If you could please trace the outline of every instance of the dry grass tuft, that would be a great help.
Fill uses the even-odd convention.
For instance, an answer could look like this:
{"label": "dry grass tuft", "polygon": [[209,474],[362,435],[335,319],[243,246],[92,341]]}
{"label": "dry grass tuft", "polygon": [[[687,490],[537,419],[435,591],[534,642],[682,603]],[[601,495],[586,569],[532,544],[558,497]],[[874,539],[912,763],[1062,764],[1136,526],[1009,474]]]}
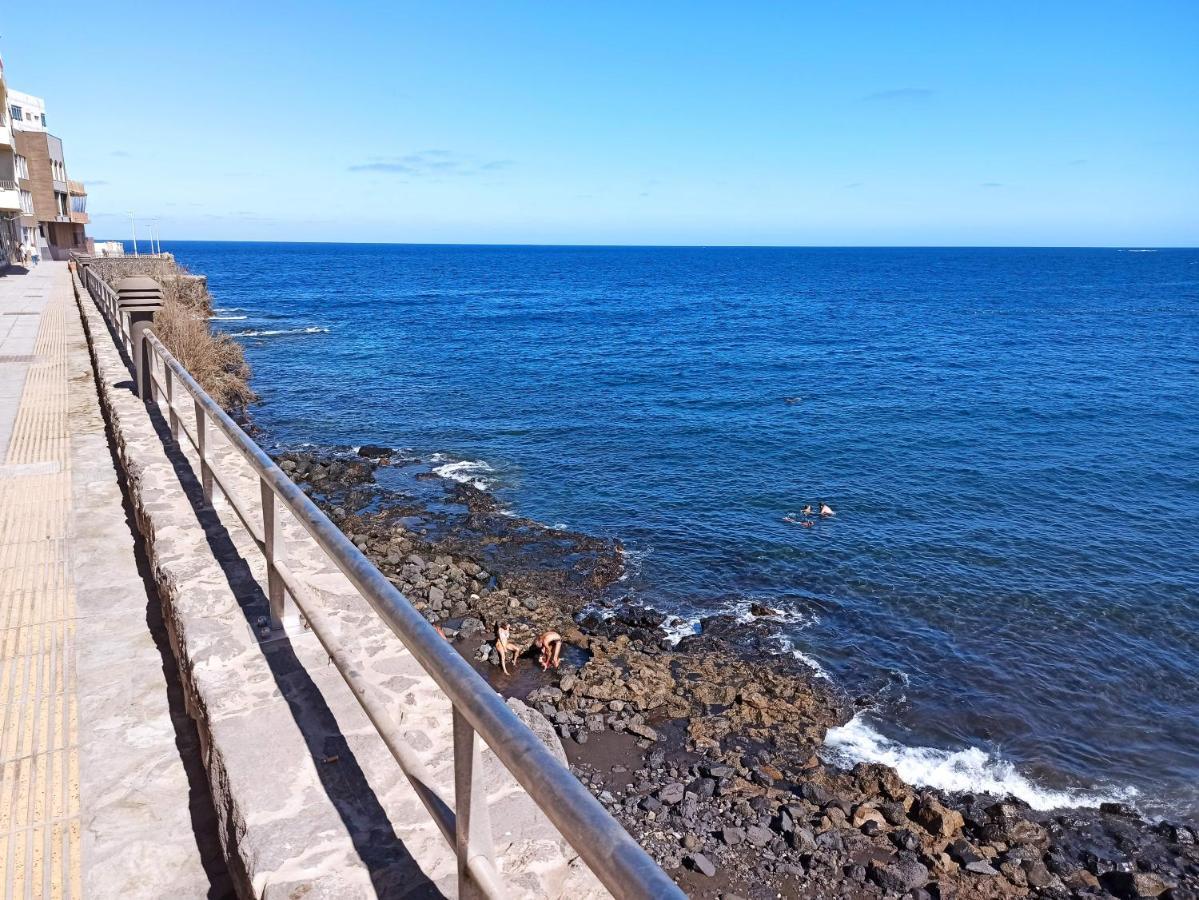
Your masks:
{"label": "dry grass tuft", "polygon": [[97,258],[90,265],[98,275],[111,285],[126,277],[145,275],[153,278],[163,286],[164,307],[155,317],[154,331],[162,342],[214,400],[230,413],[243,415],[247,405],[258,398],[249,385],[251,373],[240,344],[228,336],[214,332],[207,321],[212,312],[212,300],[203,277],[193,275],[171,259],[111,259]]}

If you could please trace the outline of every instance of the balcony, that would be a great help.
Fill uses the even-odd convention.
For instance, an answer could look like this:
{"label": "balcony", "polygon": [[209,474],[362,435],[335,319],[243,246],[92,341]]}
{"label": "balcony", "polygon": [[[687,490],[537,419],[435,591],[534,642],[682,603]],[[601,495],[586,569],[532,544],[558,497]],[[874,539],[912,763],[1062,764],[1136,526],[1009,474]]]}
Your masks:
{"label": "balcony", "polygon": [[69,216],[71,223],[89,225],[90,221],[88,214],[85,212],[80,212],[72,211]]}
{"label": "balcony", "polygon": [[20,212],[22,208],[20,200],[20,191],[17,182],[12,180],[0,180],[0,212]]}
{"label": "balcony", "polygon": [[10,148],[14,146],[14,140],[10,121],[6,115],[4,120],[0,125],[0,147],[6,147]]}
{"label": "balcony", "polygon": [[68,180],[67,185],[69,194],[73,195],[86,196],[87,192],[83,182],[74,180]]}

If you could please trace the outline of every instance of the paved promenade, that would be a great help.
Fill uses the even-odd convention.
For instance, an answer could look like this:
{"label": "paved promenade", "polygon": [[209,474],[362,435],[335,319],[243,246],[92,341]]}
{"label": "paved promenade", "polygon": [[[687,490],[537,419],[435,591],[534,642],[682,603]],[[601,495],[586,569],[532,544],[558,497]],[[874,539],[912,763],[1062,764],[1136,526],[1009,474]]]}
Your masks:
{"label": "paved promenade", "polygon": [[106,435],[66,264],[47,262],[29,272],[0,275],[0,898],[206,896],[223,894],[220,870],[202,836],[205,810],[193,799],[196,777],[185,764],[188,722],[173,704],[161,646],[152,629],[157,603],[142,580]]}

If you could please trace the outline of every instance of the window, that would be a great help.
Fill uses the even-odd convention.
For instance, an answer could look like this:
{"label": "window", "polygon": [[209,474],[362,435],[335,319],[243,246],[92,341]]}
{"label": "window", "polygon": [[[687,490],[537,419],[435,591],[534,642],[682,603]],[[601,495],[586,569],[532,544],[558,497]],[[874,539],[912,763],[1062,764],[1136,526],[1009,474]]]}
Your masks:
{"label": "window", "polygon": [[27,159],[23,156],[17,153],[14,157],[15,163],[14,165],[16,174],[18,178],[28,179],[29,177]]}
{"label": "window", "polygon": [[79,213],[86,213],[87,197],[84,195],[71,195],[70,199],[72,212]]}
{"label": "window", "polygon": [[11,116],[14,121],[22,121],[25,116],[21,107],[17,105],[11,105],[10,110]]}
{"label": "window", "polygon": [[41,123],[42,127],[46,127],[46,116],[43,112],[40,116]]}
{"label": "window", "polygon": [[20,192],[20,203],[23,214],[31,215],[34,214],[33,200],[31,192],[22,190]]}

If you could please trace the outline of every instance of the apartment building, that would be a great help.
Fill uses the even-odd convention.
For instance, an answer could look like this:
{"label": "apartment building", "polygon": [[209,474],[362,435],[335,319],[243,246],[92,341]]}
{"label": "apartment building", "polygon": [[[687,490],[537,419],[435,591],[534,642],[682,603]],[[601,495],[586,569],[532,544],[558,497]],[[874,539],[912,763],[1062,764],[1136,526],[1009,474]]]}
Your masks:
{"label": "apartment building", "polygon": [[10,90],[4,103],[13,132],[13,169],[19,193],[20,242],[40,248],[41,255],[56,259],[65,259],[71,251],[86,251],[89,245],[85,227],[88,222],[86,190],[82,182],[69,179],[61,140],[48,132],[45,101],[41,98]]}
{"label": "apartment building", "polygon": [[14,135],[10,118],[7,86],[5,81],[2,60],[0,60],[0,270],[17,261],[21,235],[21,226],[20,222],[22,211],[15,156]]}

